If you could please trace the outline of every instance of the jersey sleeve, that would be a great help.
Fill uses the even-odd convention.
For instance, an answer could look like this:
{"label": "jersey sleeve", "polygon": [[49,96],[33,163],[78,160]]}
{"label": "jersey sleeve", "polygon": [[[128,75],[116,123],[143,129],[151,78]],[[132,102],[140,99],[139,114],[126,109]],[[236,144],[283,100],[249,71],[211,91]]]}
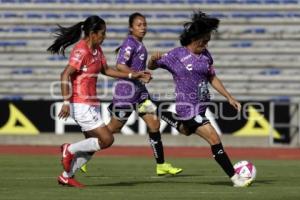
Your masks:
{"label": "jersey sleeve", "polygon": [[214,62],[212,56],[208,50],[206,48],[205,53],[206,57],[207,55],[208,61],[208,65],[209,63],[208,70],[208,76],[211,77],[216,75],[215,68],[213,65]]}
{"label": "jersey sleeve", "polygon": [[127,39],[121,46],[119,50],[118,56],[117,59],[117,64],[121,64],[128,65],[131,59],[135,49],[135,47],[131,42],[130,44],[130,40]]}
{"label": "jersey sleeve", "polygon": [[69,59],[68,65],[72,66],[73,67],[78,70],[80,70],[80,68],[86,64],[86,57],[85,59],[86,51],[83,49],[78,49],[74,48],[71,52]]}
{"label": "jersey sleeve", "polygon": [[170,67],[172,67],[172,57],[169,53],[165,53],[160,59],[156,61],[156,66],[160,68],[167,69],[165,70],[170,70]]}

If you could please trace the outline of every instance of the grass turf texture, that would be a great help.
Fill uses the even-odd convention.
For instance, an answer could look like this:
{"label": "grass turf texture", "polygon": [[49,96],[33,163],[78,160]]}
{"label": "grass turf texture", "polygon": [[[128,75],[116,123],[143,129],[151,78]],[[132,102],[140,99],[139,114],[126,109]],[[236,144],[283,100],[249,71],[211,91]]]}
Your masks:
{"label": "grass turf texture", "polygon": [[193,159],[187,158],[167,159],[175,166],[182,167],[184,172],[176,176],[171,176],[157,177],[155,174],[155,167],[154,160],[150,158],[136,157],[95,157],[88,165],[88,174],[86,175],[78,171],[77,176],[77,180],[88,186],[84,189],[79,189],[61,186],[57,184],[56,177],[61,173],[62,168],[59,164],[59,157],[55,156],[16,156],[0,155],[0,168],[1,172],[0,183],[0,200],[17,200],[21,199],[36,200],[41,200],[45,199],[54,200],[93,200],[97,199],[116,200],[150,200],[184,199],[191,200],[196,199],[215,200],[220,199],[224,200],[243,199],[243,200],[252,199],[277,200],[300,199],[300,176],[299,171],[300,161],[280,161],[258,160],[251,160],[255,165],[258,172],[257,179],[250,188],[234,188],[230,181],[216,164],[213,159]]}

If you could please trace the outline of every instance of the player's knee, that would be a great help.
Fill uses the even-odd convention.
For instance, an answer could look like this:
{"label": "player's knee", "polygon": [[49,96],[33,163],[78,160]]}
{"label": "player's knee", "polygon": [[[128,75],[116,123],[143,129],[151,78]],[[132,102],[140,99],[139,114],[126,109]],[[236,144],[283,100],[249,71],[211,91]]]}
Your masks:
{"label": "player's knee", "polygon": [[211,145],[219,144],[221,142],[219,136],[216,134],[211,134],[211,137],[209,139]]}
{"label": "player's knee", "polygon": [[149,124],[148,125],[149,131],[152,132],[158,132],[160,127],[160,121],[158,120],[154,121],[153,123]]}
{"label": "player's knee", "polygon": [[112,134],[110,135],[108,135],[104,137],[102,137],[99,143],[100,143],[101,149],[104,149],[109,147],[113,144],[114,140],[114,138]]}

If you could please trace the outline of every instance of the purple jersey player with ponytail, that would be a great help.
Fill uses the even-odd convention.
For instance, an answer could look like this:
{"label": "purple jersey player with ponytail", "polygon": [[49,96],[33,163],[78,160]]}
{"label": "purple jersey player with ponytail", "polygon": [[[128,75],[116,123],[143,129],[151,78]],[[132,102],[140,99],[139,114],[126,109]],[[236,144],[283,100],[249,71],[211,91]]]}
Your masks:
{"label": "purple jersey player with ponytail", "polygon": [[235,187],[245,187],[251,184],[251,180],[241,177],[235,173],[233,166],[223,147],[221,140],[216,131],[205,116],[205,112],[210,101],[210,97],[208,89],[208,83],[229,101],[228,102],[239,111],[241,107],[240,103],[226,90],[222,83],[216,75],[213,65],[213,60],[211,55],[207,49],[212,33],[217,30],[219,24],[219,20],[199,11],[193,14],[192,21],[184,24],[184,29],[180,37],[181,47],[175,48],[162,56],[158,53],[152,55],[148,65],[149,69],[163,68],[172,74],[176,89],[176,116],[170,112],[163,112],[161,117],[168,123],[172,125],[177,124],[177,128],[182,134],[189,135],[194,133],[205,139],[210,145],[214,157],[217,162],[225,172],[229,176]]}

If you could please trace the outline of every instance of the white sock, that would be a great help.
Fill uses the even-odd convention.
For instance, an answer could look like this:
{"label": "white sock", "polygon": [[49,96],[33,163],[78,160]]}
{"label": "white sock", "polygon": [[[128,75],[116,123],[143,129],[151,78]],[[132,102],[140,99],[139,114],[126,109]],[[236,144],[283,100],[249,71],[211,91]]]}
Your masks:
{"label": "white sock", "polygon": [[75,158],[74,165],[72,167],[70,172],[74,174],[75,174],[75,172],[79,169],[85,164],[92,158],[92,154],[91,154],[87,152],[80,152],[78,153],[77,153]]}
{"label": "white sock", "polygon": [[[63,171],[62,175],[64,176],[62,177],[69,178],[73,177],[75,173],[72,172],[72,170],[70,170],[70,172]],[[72,169],[73,165],[74,167],[75,160],[74,158],[72,161],[71,168]]]}
{"label": "white sock", "polygon": [[100,150],[100,146],[98,142],[98,138],[90,138],[83,140],[76,143],[71,144],[68,148],[69,152],[73,154],[77,153],[78,152],[94,152]]}
{"label": "white sock", "polygon": [[92,158],[92,154],[91,154],[87,152],[77,152],[73,160],[71,165],[71,169],[69,173],[65,171],[64,171],[62,175],[64,176],[62,177],[68,178],[73,177],[78,169],[79,169],[85,164]]}

